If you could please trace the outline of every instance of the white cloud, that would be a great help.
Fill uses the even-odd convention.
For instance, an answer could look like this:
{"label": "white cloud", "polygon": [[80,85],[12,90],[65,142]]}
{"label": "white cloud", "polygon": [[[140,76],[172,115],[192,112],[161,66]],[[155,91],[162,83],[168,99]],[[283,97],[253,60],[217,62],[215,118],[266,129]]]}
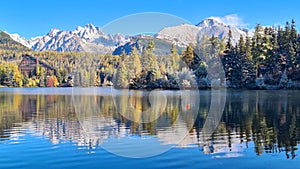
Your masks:
{"label": "white cloud", "polygon": [[245,28],[245,27],[249,25],[245,23],[244,22],[242,18],[241,18],[236,14],[229,14],[231,15],[227,15],[223,17],[212,16],[210,17],[209,18],[217,20],[217,21],[226,24],[224,25],[229,25],[239,27]]}

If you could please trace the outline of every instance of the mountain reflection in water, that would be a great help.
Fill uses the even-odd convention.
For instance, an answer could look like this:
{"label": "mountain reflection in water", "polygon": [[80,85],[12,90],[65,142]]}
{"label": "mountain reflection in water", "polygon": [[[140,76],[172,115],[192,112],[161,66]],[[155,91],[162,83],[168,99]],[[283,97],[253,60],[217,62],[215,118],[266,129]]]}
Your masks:
{"label": "mountain reflection in water", "polygon": [[[84,95],[80,95],[75,98],[69,93],[58,94],[16,92],[8,90],[0,92],[0,143],[17,137],[24,134],[25,130],[31,131],[33,135],[46,137],[54,144],[62,144],[66,141],[70,141],[74,142],[79,146],[85,146],[91,149],[95,148],[105,142],[109,142],[110,138],[119,139],[125,137],[138,137],[143,138],[154,137],[158,139],[162,145],[176,145],[176,147],[198,147],[205,154],[212,154],[225,153],[225,155],[216,157],[235,157],[243,155],[243,150],[248,148],[250,143],[254,143],[254,152],[258,155],[265,153],[285,153],[287,158],[295,158],[299,141],[300,107],[298,103],[300,99],[299,91],[232,91],[230,90],[226,92],[226,103],[220,123],[212,135],[208,137],[203,133],[202,129],[209,111],[211,96],[211,91],[200,91],[199,96],[199,113],[188,115],[177,121],[181,111],[190,105],[182,106],[180,95],[175,91],[168,91],[166,97],[167,101],[163,103],[161,108],[162,112],[158,115],[147,114],[148,118],[154,118],[148,122],[139,123],[140,120],[146,116],[143,112],[151,106],[148,99],[148,95],[141,91],[132,91],[131,94],[122,93],[121,97],[126,96],[125,103],[117,105],[110,94]],[[175,126],[180,130],[188,130],[188,135],[179,143],[170,135],[171,131]],[[127,115],[126,112],[130,112],[126,106],[128,102],[135,109],[135,113]],[[121,111],[125,112],[125,114],[119,113]],[[92,104],[96,107],[88,106]],[[80,109],[80,105],[85,105]]]}

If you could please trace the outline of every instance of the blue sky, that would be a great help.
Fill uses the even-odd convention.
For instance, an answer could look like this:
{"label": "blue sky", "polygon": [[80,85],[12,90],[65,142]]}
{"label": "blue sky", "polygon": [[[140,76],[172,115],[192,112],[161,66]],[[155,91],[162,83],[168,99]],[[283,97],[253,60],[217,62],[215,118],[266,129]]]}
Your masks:
{"label": "blue sky", "polygon": [[[274,25],[283,24],[293,18],[296,20],[296,25],[300,20],[300,13],[298,8],[300,7],[300,1],[294,0],[286,0],[282,1],[278,0],[253,0],[249,1],[245,0],[208,0],[204,1],[200,0],[115,0],[86,0],[82,1],[70,0],[25,0],[1,0],[0,17],[0,29],[12,33],[18,33],[22,36],[28,38],[48,33],[51,28],[56,28],[64,30],[72,30],[80,25],[82,26],[89,23],[102,27],[113,20],[132,14],[146,12],[159,12],[166,13],[180,17],[194,24],[196,24],[205,18],[213,16],[221,17],[229,22],[233,22],[237,25],[242,25],[252,29],[257,22],[266,25]],[[231,16],[228,20],[227,14]]]}

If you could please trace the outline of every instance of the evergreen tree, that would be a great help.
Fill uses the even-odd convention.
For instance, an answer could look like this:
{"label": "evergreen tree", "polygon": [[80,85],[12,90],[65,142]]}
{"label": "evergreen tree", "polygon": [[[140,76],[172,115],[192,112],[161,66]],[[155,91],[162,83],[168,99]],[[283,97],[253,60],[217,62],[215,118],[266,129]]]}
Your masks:
{"label": "evergreen tree", "polygon": [[272,50],[270,52],[271,58],[269,59],[269,63],[268,63],[270,70],[269,69],[270,73],[270,74],[274,74],[278,71],[277,60],[279,55],[278,51],[279,49],[278,38],[276,32],[273,27],[274,32],[273,30],[272,35]]}
{"label": "evergreen tree", "polygon": [[251,41],[249,37],[247,35],[246,40],[246,42],[244,42],[244,38],[241,36],[238,44],[239,48],[239,52],[238,50],[239,55],[237,59],[235,59],[239,62],[238,65],[237,70],[238,74],[240,77],[239,81],[241,86],[240,87],[254,88],[255,84],[255,77],[256,77],[253,65],[251,61],[252,56],[251,55]]}
{"label": "evergreen tree", "polygon": [[20,71],[19,70],[17,65],[14,65],[13,68],[13,87],[21,87],[23,86],[22,75]]}
{"label": "evergreen tree", "polygon": [[144,50],[142,59],[142,64],[143,70],[147,75],[147,77],[150,73],[155,79],[160,78],[161,74],[158,64],[156,56],[153,52],[154,48],[154,41],[151,41],[146,48],[146,50]]}
{"label": "evergreen tree", "polygon": [[289,52],[291,55],[291,60],[294,66],[296,66],[297,65],[296,60],[298,54],[299,56],[299,49],[300,45],[298,40],[299,36],[296,28],[296,23],[294,19],[293,19],[291,23],[291,35],[290,35],[291,37],[290,44],[291,42],[290,47],[290,52]]}
{"label": "evergreen tree", "polygon": [[246,38],[245,47],[245,54],[246,58],[247,58],[251,61],[252,60],[251,45],[251,40],[249,36],[247,34]]}
{"label": "evergreen tree", "polygon": [[231,28],[228,33],[227,38],[226,49],[228,50],[232,50],[233,49],[232,40],[233,36],[232,38],[232,33]]}
{"label": "evergreen tree", "polygon": [[186,49],[184,52],[183,50],[182,59],[187,66],[191,69],[192,69],[194,65],[193,66],[195,57],[194,53],[194,49],[192,44],[189,44]]}
{"label": "evergreen tree", "polygon": [[256,72],[256,76],[259,77],[261,74],[260,70],[260,66],[262,66],[267,56],[266,56],[268,45],[267,47],[267,42],[269,45],[269,38],[267,38],[264,36],[267,30],[263,28],[260,24],[256,24],[258,25],[255,27],[254,37],[253,35],[252,42],[252,61],[253,61]]}
{"label": "evergreen tree", "polygon": [[121,62],[125,60],[127,56],[125,50],[122,50],[120,57],[119,63],[120,62]]}
{"label": "evergreen tree", "polygon": [[171,74],[176,72],[179,71],[180,56],[179,55],[177,51],[176,45],[174,44],[173,43],[170,51],[170,61],[171,62],[167,63],[167,67],[169,68],[167,68]]}
{"label": "evergreen tree", "polygon": [[239,88],[241,87],[243,78],[244,78],[243,73],[244,64],[243,62],[245,57],[245,44],[244,39],[241,35],[238,44],[236,44],[234,48],[234,52],[232,52],[231,56],[232,60],[231,67],[232,68],[231,75],[231,82],[234,88],[235,87]]}
{"label": "evergreen tree", "polygon": [[240,38],[238,44],[238,51],[239,55],[244,56],[246,55],[246,47],[245,42],[243,36],[240,36]]}
{"label": "evergreen tree", "polygon": [[[300,69],[300,36],[298,36],[297,42],[299,45],[299,46],[296,51],[297,52],[295,58],[295,62],[296,68]],[[299,72],[300,74],[300,71],[298,71]]]}
{"label": "evergreen tree", "polygon": [[63,83],[64,78],[61,72],[64,70],[60,69],[56,71],[56,76],[58,80],[58,83],[61,84]]}
{"label": "evergreen tree", "polygon": [[130,68],[128,68],[129,78],[132,79],[139,78],[142,70],[142,66],[140,60],[140,55],[135,46],[133,46],[130,54],[128,67]]}
{"label": "evergreen tree", "polygon": [[101,84],[100,76],[98,71],[95,71],[94,74],[94,86],[99,87]]}
{"label": "evergreen tree", "polygon": [[226,46],[222,59],[223,66],[225,71],[226,80],[228,85],[230,85],[232,83],[233,79],[233,67],[235,63],[234,62],[235,52],[232,43],[232,34],[230,30],[227,36],[227,39]]}
{"label": "evergreen tree", "polygon": [[124,62],[121,62],[119,67],[118,68],[115,76],[114,85],[117,88],[127,88],[129,83],[128,78],[128,72],[127,67]]}
{"label": "evergreen tree", "polygon": [[296,54],[294,49],[291,35],[292,35],[291,27],[289,23],[290,22],[286,22],[284,38],[284,48],[283,55],[285,55],[286,60],[287,64],[286,62],[286,67],[289,71],[290,70],[294,67],[293,65],[293,61],[295,57]]}
{"label": "evergreen tree", "polygon": [[260,24],[256,24],[258,25],[255,28],[254,37],[253,35],[252,42],[252,56],[254,64],[256,69],[258,69],[259,65],[261,64],[265,57],[263,51],[264,51],[263,46],[263,35],[264,31],[262,26]]}
{"label": "evergreen tree", "polygon": [[291,40],[293,44],[294,45],[296,45],[293,47],[297,47],[298,43],[297,45],[298,41],[298,33],[296,27],[296,23],[294,19],[293,19],[291,23],[291,33],[290,37],[291,35]]}

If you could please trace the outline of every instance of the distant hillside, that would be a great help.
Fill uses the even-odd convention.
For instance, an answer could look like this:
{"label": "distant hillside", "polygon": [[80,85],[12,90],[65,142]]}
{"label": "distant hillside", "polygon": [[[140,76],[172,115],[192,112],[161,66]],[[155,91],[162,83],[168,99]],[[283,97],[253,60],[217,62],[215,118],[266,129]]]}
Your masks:
{"label": "distant hillside", "polygon": [[30,51],[30,49],[20,43],[15,41],[6,33],[0,30],[0,50],[6,50],[23,51]]}
{"label": "distant hillside", "polygon": [[[158,55],[169,55],[172,44],[172,42],[162,39],[158,39],[152,36],[145,36],[141,35],[132,38],[131,42],[126,43],[126,44],[115,49],[115,51],[111,54],[115,55],[119,55],[123,52],[121,51],[125,51],[126,55],[130,53],[133,46],[135,46],[141,54],[145,47],[147,47],[150,42],[150,41],[154,41],[155,45],[155,47],[153,52]],[[177,50],[180,55],[181,53],[181,51],[186,48],[181,47],[177,47]]]}

